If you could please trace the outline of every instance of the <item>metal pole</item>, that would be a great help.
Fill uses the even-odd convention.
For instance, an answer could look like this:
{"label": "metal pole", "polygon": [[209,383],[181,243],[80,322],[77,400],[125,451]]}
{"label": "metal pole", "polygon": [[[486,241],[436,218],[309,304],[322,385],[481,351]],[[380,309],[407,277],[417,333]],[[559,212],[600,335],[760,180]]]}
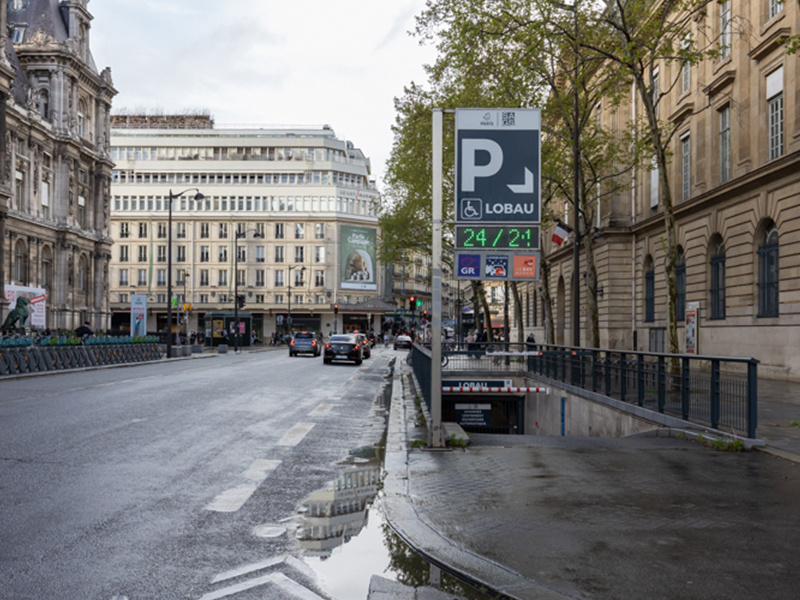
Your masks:
{"label": "metal pole", "polygon": [[292,291],[291,274],[294,267],[288,266],[288,302],[287,325],[287,334],[291,334],[291,299]]}
{"label": "metal pole", "polygon": [[235,259],[234,280],[234,353],[239,353],[239,321],[238,310],[239,306],[238,285],[238,264],[239,260],[238,243],[239,234],[236,231],[234,238],[235,241],[234,246]]}
{"label": "metal pole", "polygon": [[575,225],[574,229],[575,235],[573,246],[573,292],[572,307],[573,347],[580,347],[580,278],[579,274],[580,268],[580,244],[581,240],[579,210],[579,161],[580,157],[579,140],[579,100],[578,77],[579,73],[578,54],[579,50],[578,39],[578,4],[577,0],[572,8],[574,12],[574,67],[573,96],[573,158],[574,162],[573,195]]}
{"label": "metal pole", "polygon": [[167,310],[168,315],[167,332],[167,358],[172,358],[172,212],[173,194],[170,188],[169,192],[168,223],[168,251],[167,296],[168,309]]}
{"label": "metal pole", "polygon": [[432,133],[433,145],[432,168],[433,228],[432,251],[432,316],[431,388],[431,415],[432,421],[429,433],[431,447],[440,448],[445,446],[442,428],[441,363],[442,351],[441,337],[442,315],[442,217],[443,121],[443,109],[435,108],[432,115],[433,129]]}

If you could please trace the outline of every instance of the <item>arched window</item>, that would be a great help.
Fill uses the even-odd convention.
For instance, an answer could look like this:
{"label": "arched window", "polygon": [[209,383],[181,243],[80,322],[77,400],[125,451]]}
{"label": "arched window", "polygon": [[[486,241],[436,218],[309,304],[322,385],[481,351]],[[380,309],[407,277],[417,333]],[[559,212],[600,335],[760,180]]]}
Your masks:
{"label": "arched window", "polygon": [[655,275],[654,264],[651,256],[648,255],[645,260],[644,280],[645,312],[645,322],[655,322]]}
{"label": "arched window", "polygon": [[685,256],[683,248],[679,246],[677,250],[678,253],[675,267],[677,288],[676,309],[676,320],[680,322],[685,320],[686,296],[686,271]]}
{"label": "arched window", "polygon": [[712,247],[710,261],[710,319],[726,319],[726,283],[725,279],[726,257],[726,251],[724,243],[720,237],[716,236],[712,241]]}
{"label": "arched window", "polygon": [[19,284],[28,284],[28,254],[27,247],[24,241],[20,239],[15,243],[13,276],[14,280]]}
{"label": "arched window", "polygon": [[44,88],[39,91],[39,103],[38,110],[40,114],[44,119],[49,120],[50,105],[49,98],[49,91]]}
{"label": "arched window", "polygon": [[87,110],[87,106],[85,100],[81,99],[78,104],[77,121],[77,134],[81,137],[85,136],[88,132]]}
{"label": "arched window", "polygon": [[770,222],[765,228],[761,243],[758,248],[758,317],[777,317],[779,313],[779,250],[778,231],[774,223]]}
{"label": "arched window", "polygon": [[42,250],[41,259],[40,286],[48,290],[51,288],[53,281],[53,262],[52,251],[49,246],[45,246]]}

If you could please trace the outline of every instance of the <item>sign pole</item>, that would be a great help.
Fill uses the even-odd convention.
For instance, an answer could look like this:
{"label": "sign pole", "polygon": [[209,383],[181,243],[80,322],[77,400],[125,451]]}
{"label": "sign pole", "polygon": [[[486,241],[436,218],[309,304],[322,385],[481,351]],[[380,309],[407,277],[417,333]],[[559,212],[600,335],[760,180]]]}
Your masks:
{"label": "sign pole", "polygon": [[429,430],[429,446],[435,448],[445,447],[442,428],[441,359],[442,353],[441,335],[442,321],[442,214],[443,192],[442,186],[443,176],[443,108],[434,108],[432,118],[432,135],[433,145],[432,168],[432,209],[433,231],[432,248],[432,307],[431,340],[432,344],[431,361],[431,426]]}

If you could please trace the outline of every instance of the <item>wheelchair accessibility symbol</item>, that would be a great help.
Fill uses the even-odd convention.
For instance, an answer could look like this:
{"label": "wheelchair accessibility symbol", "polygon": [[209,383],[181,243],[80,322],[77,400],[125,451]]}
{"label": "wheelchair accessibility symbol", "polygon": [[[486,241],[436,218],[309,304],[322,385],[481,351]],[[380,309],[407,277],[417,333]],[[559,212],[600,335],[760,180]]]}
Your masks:
{"label": "wheelchair accessibility symbol", "polygon": [[463,198],[460,205],[461,211],[461,220],[480,220],[483,216],[483,201],[478,198]]}

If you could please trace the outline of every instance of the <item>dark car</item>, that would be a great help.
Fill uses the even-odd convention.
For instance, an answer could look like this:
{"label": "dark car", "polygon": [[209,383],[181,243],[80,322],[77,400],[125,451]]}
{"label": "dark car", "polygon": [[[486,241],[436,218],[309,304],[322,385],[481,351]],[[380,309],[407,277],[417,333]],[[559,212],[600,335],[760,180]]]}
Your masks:
{"label": "dark car", "polygon": [[362,346],[363,354],[364,359],[371,358],[371,353],[372,345],[369,340],[367,334],[361,333],[357,333],[356,336],[360,345]]}
{"label": "dark car", "polygon": [[335,360],[343,360],[354,361],[356,365],[361,365],[363,358],[363,349],[356,336],[351,334],[338,334],[330,337],[329,341],[325,345],[323,357],[324,364],[329,364]]}
{"label": "dark car", "polygon": [[289,356],[295,356],[301,353],[311,353],[314,357],[321,355],[321,343],[313,332],[297,332],[289,343]]}

